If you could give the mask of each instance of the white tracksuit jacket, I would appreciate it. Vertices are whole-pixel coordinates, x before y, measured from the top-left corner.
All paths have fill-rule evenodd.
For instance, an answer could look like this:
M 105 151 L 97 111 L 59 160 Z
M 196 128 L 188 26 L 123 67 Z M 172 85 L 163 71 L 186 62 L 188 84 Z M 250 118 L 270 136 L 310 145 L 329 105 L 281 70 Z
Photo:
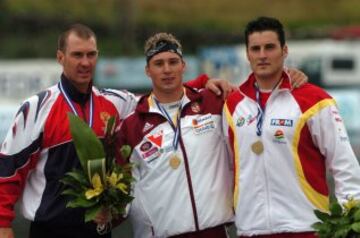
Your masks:
M 273 91 L 267 101 L 265 111 L 261 139 L 256 135 L 257 113 L 256 90 L 254 86 L 255 80 L 254 75 L 250 75 L 247 81 L 242 84 L 238 90 L 229 96 L 224 107 L 224 130 L 232 149 L 235 167 L 235 178 L 234 201 L 236 217 L 237 234 L 246 236 L 290 232 L 299 232 L 312 231 L 311 225 L 318 220 L 313 213 L 314 209 L 328 210 L 328 203 L 329 193 L 326 181 L 326 168 L 335 181 L 335 194 L 340 202 L 345 202 L 347 196 L 353 196 L 360 199 L 360 168 L 352 149 L 342 120 L 334 101 L 325 91 L 318 87 L 310 84 L 306 84 L 298 89 L 292 89 L 290 83 L 288 75 L 284 73 L 282 81 L 278 88 Z M 259 156 L 251 150 L 251 144 L 260 139 L 264 145 L 264 151 Z
M 136 180 L 134 187 L 134 199 L 131 206 L 129 215 L 133 225 L 135 238 L 160 237 L 166 237 L 174 235 L 202 230 L 233 221 L 232 179 L 229 163 L 229 157 L 226 142 L 222 132 L 222 122 L 221 117 L 223 105 L 223 101 L 212 93 L 205 90 L 198 92 L 187 88 L 181 115 L 181 130 L 178 154 L 181 161 L 179 167 L 174 169 L 170 166 L 169 161 L 173 153 L 172 145 L 174 136 L 174 131 L 148 95 L 141 99 L 134 113 L 124 120 L 120 132 L 120 144 L 129 144 L 133 149 L 130 159 L 134 164 L 133 175 Z

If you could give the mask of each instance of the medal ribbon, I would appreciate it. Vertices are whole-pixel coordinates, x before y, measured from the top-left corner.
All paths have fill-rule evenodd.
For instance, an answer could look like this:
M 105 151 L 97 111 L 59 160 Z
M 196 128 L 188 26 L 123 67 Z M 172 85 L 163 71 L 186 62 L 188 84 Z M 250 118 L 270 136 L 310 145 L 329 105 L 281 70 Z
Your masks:
M 266 102 L 263 108 L 261 105 L 260 90 L 258 85 L 259 84 L 255 83 L 256 93 L 256 99 L 258 111 L 257 116 L 256 115 L 257 121 L 256 128 L 257 128 L 256 132 L 257 136 L 261 136 L 262 134 L 262 129 L 264 116 L 266 107 Z M 279 84 L 282 78 L 280 78 L 271 91 L 272 92 Z
M 262 132 L 262 127 L 264 115 L 266 107 L 266 104 L 263 109 L 261 106 L 261 103 L 260 92 L 259 88 L 257 84 L 255 84 L 256 92 L 256 99 L 258 111 L 256 118 L 257 118 L 256 131 L 257 136 L 261 136 Z
M 67 103 L 71 109 L 73 113 L 77 116 L 78 116 L 78 114 L 76 110 L 74 105 L 64 89 L 62 84 L 60 80 L 59 85 L 59 87 L 61 92 L 64 96 Z M 90 99 L 90 105 L 89 120 L 88 124 L 90 128 L 92 128 L 93 122 L 93 101 L 92 94 L 91 92 Z
M 175 133 L 172 144 L 173 144 L 174 151 L 176 151 L 178 146 L 180 135 L 180 126 L 181 128 L 180 119 L 182 107 L 182 99 L 178 109 L 176 119 L 176 126 L 170 116 L 167 112 L 165 108 L 157 101 L 155 97 L 152 97 L 161 113 L 166 119 L 172 128 Z

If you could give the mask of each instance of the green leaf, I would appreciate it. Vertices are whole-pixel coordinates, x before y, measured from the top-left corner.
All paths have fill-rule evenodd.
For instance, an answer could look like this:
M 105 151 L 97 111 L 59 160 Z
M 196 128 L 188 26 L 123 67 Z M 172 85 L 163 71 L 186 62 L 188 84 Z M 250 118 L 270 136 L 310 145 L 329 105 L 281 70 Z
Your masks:
M 106 182 L 106 171 L 105 158 L 100 158 L 102 159 L 95 159 L 88 161 L 87 165 L 87 169 L 89 177 L 89 181 L 95 174 L 98 174 L 100 177 L 103 184 L 107 183 Z
M 322 212 L 318 210 L 315 210 L 314 212 L 317 218 L 321 220 L 322 221 L 327 221 L 330 217 L 331 216 L 327 213 Z
M 346 238 L 350 230 L 350 228 L 346 227 L 345 228 L 341 228 L 336 230 L 333 236 L 335 238 Z
M 128 159 L 129 155 L 130 157 L 131 151 L 131 147 L 128 145 L 124 145 L 120 148 L 120 152 L 123 159 Z
M 68 112 L 68 116 L 70 123 L 70 129 L 71 133 L 75 146 L 76 151 L 83 169 L 86 171 L 86 165 L 88 160 L 96 159 L 105 157 L 105 154 L 103 146 L 101 142 L 93 131 L 83 120 L 76 116 Z
M 360 221 L 360 210 L 356 210 L 354 214 L 353 215 L 354 221 Z
M 93 206 L 97 203 L 98 203 L 98 199 L 91 199 L 89 200 L 84 197 L 85 196 L 80 196 L 75 199 L 70 201 L 67 203 L 67 207 L 74 208 L 80 207 L 87 208 Z
M 99 203 L 98 205 L 95 206 L 86 210 L 85 215 L 85 222 L 88 222 L 94 220 L 97 214 L 101 211 L 102 207 Z
M 88 179 L 85 175 L 83 171 L 74 171 L 66 173 L 66 175 L 63 180 L 67 181 L 68 178 L 70 180 L 71 178 L 77 182 L 82 185 L 89 186 L 90 186 L 90 183 Z
M 72 188 L 70 188 L 65 190 L 60 194 L 64 195 L 68 195 L 76 197 L 80 196 L 79 195 L 79 190 L 76 190 Z
M 351 229 L 358 233 L 360 233 L 360 222 L 355 222 L 357 223 L 353 223 L 351 226 Z
M 331 204 L 330 207 L 330 211 L 332 216 L 341 216 L 343 211 L 342 207 L 341 206 L 338 202 L 335 202 Z
M 320 230 L 324 225 L 325 227 L 325 224 L 321 222 L 318 222 L 314 223 L 311 227 L 315 229 L 313 230 Z
M 112 116 L 112 118 L 111 116 L 107 122 L 106 131 L 106 135 L 111 135 L 114 129 L 115 119 L 116 118 Z

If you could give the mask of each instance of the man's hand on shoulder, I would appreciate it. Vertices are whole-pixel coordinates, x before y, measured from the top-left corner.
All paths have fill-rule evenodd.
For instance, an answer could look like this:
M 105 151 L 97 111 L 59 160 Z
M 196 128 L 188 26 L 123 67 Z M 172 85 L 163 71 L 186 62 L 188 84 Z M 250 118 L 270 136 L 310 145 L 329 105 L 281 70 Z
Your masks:
M 219 96 L 222 95 L 224 100 L 225 98 L 226 100 L 227 95 L 233 91 L 237 89 L 237 87 L 229 82 L 228 80 L 212 78 L 208 80 L 205 86 L 205 88 L 211 91 L 215 94 Z
M 304 84 L 308 82 L 308 77 L 303 72 L 299 70 L 294 68 L 291 68 L 286 70 L 289 75 L 290 75 L 291 83 L 292 87 L 294 88 L 298 88 L 302 86 Z

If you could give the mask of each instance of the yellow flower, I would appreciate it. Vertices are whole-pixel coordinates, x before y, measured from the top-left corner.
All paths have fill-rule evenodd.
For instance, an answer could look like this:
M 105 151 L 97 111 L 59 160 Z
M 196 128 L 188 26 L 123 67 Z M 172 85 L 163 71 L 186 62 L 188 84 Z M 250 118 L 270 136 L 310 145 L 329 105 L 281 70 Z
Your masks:
M 107 179 L 111 186 L 115 187 L 120 190 L 125 194 L 129 194 L 128 193 L 126 189 L 127 189 L 127 185 L 123 183 L 119 182 L 123 177 L 124 177 L 122 173 L 118 174 L 114 172 L 112 172 L 110 176 L 107 177 Z
M 354 197 L 350 197 L 346 203 L 344 203 L 344 209 L 345 207 L 346 211 L 350 211 L 353 208 L 359 204 L 359 200 L 355 200 Z
M 128 191 L 125 189 L 127 189 L 127 185 L 123 183 L 118 183 L 116 187 L 120 190 L 125 194 L 128 194 Z
M 101 182 L 101 179 L 98 173 L 95 173 L 91 181 L 93 189 L 88 189 L 85 193 L 85 197 L 89 200 L 94 197 L 99 196 L 104 190 L 103 186 Z
M 107 176 L 107 179 L 110 184 L 111 185 L 115 187 L 116 187 L 116 186 L 118 182 L 119 181 L 123 178 L 123 174 L 118 174 L 114 172 L 112 172 L 110 176 Z

